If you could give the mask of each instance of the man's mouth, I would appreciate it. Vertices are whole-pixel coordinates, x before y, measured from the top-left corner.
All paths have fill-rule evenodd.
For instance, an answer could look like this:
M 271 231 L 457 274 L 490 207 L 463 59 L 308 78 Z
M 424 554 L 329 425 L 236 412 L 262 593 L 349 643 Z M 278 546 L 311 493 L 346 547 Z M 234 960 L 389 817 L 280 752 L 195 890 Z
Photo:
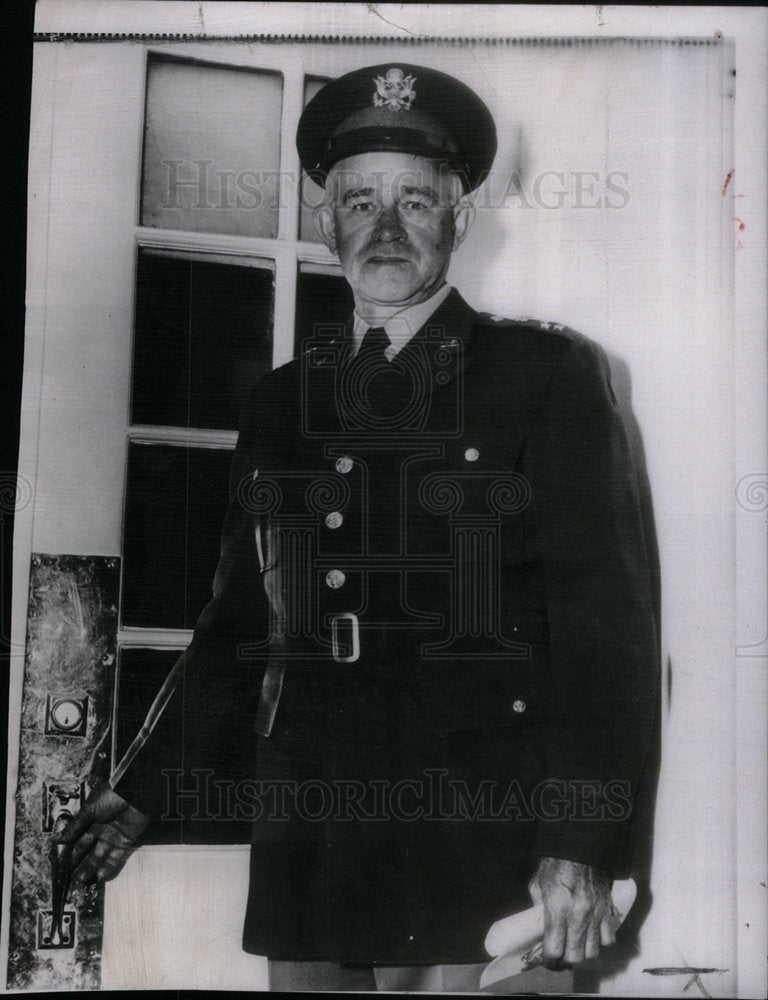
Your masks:
M 390 264 L 405 263 L 409 262 L 409 258 L 401 256 L 378 254 L 370 256 L 367 260 L 368 263 L 381 263 Z

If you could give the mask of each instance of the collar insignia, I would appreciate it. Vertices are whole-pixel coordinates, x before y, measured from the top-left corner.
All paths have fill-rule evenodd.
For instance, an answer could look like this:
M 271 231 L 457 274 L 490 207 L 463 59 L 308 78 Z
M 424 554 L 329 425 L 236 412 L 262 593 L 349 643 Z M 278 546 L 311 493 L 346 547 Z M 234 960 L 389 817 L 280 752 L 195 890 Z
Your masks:
M 379 76 L 373 79 L 376 85 L 376 91 L 373 96 L 373 103 L 375 107 L 386 107 L 393 111 L 409 110 L 416 95 L 413 85 L 416 81 L 415 76 L 407 75 L 399 68 L 392 68 L 386 71 L 386 77 Z

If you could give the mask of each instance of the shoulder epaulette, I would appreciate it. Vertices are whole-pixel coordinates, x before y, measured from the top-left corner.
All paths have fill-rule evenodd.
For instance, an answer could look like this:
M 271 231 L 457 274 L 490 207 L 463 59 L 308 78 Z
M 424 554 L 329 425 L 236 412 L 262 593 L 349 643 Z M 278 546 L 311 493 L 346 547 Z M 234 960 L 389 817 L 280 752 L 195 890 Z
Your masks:
M 484 325 L 495 327 L 523 326 L 533 329 L 570 335 L 579 336 L 576 332 L 562 324 L 553 322 L 548 322 L 524 316 L 508 318 L 488 313 L 478 313 L 478 320 Z

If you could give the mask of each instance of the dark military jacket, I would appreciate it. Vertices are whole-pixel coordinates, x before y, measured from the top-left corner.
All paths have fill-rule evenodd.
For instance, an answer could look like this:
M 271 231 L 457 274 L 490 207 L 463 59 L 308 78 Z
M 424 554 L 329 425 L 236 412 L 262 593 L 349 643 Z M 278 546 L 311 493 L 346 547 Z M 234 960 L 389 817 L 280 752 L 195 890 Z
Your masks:
M 248 950 L 276 958 L 395 963 L 483 961 L 483 938 L 492 921 L 526 905 L 526 885 L 538 855 L 561 857 L 625 874 L 630 863 L 634 805 L 642 786 L 657 704 L 658 667 L 652 572 L 636 473 L 600 347 L 561 326 L 478 315 L 453 291 L 383 374 L 351 356 L 351 326 L 336 340 L 319 339 L 307 353 L 261 380 L 245 407 L 231 474 L 231 497 L 213 595 L 167 688 L 171 700 L 116 789 L 139 808 L 179 824 L 186 839 L 222 835 L 230 818 L 252 821 L 251 888 L 243 943 Z

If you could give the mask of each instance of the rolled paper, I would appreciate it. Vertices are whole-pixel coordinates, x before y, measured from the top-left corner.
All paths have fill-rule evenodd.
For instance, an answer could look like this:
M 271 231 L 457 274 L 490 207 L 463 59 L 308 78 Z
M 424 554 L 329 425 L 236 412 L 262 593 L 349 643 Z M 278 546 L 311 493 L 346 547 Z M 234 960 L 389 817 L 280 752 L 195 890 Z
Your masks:
M 544 927 L 544 908 L 542 903 L 498 921 L 491 926 L 485 940 L 485 949 L 494 959 L 483 972 L 480 981 L 481 989 L 522 972 L 536 964 L 540 953 Z M 613 906 L 611 917 L 613 930 L 618 929 L 634 903 L 637 892 L 636 882 L 630 878 L 613 882 L 611 897 Z

